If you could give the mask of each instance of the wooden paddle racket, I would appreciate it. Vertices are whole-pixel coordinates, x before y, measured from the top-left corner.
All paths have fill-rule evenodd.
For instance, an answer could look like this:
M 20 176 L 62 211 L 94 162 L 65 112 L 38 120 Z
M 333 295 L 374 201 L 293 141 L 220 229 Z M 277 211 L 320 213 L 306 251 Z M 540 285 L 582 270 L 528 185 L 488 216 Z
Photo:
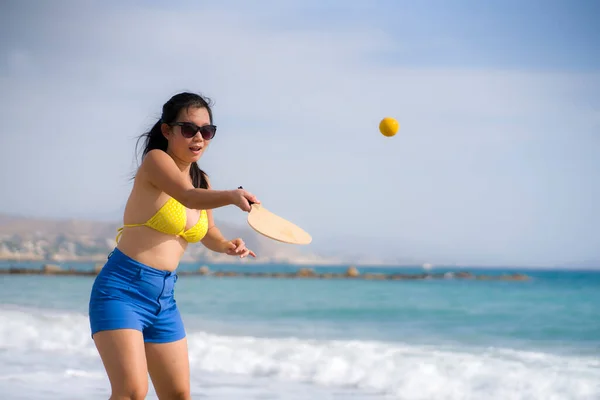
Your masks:
M 311 243 L 312 237 L 305 231 L 291 222 L 286 220 L 264 208 L 261 204 L 257 204 L 249 201 L 251 208 L 247 218 L 248 224 L 257 232 L 268 238 L 285 243 L 292 244 L 305 245 Z M 240 185 L 239 189 L 243 189 Z

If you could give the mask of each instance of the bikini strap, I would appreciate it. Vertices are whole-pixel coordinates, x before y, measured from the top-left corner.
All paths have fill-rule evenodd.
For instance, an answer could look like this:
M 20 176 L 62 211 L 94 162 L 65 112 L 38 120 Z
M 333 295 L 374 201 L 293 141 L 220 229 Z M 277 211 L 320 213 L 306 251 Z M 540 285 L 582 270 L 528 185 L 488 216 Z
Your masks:
M 121 237 L 123 230 L 124 227 L 121 227 L 117 229 L 117 233 L 118 232 L 115 238 L 116 243 L 120 242 L 119 241 L 120 236 Z
M 121 227 L 117 229 L 117 234 L 115 240 L 118 244 L 119 239 L 121 236 L 125 227 L 131 227 L 144 226 L 147 224 L 145 223 L 141 223 L 137 224 L 126 224 Z

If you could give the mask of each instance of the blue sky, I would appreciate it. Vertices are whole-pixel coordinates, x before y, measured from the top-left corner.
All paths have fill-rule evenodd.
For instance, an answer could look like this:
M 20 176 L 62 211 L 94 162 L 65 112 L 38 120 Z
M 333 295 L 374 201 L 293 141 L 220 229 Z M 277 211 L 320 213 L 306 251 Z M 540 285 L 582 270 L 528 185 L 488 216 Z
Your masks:
M 0 181 L 5 189 L 0 197 L 0 211 L 28 215 L 119 220 L 131 185 L 128 177 L 136 165 L 134 138 L 154 123 L 164 102 L 179 90 L 198 90 L 215 100 L 215 120 L 220 130 L 201 162 L 217 189 L 230 189 L 242 185 L 257 194 L 268 208 L 298 223 L 314 235 L 313 251 L 351 254 L 442 264 L 515 265 L 554 265 L 600 259 L 600 29 L 594 19 L 600 12 L 598 2 L 518 1 L 493 2 L 297 1 L 145 2 L 88 1 L 3 2 L 0 17 L 0 119 Z M 397 117 L 402 129 L 394 138 L 385 138 L 377 132 L 378 121 L 385 116 Z M 216 211 L 217 219 L 243 224 L 246 216 L 232 207 Z

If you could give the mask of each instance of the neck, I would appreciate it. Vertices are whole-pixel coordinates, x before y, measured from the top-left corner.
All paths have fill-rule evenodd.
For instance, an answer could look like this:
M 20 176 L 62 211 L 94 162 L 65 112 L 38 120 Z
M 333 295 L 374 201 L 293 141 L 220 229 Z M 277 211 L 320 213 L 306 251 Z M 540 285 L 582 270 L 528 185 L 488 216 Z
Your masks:
M 182 172 L 190 173 L 189 172 L 191 167 L 191 163 L 184 161 L 180 159 L 174 154 L 169 150 L 167 150 L 167 154 L 169 154 L 173 159 L 180 170 Z

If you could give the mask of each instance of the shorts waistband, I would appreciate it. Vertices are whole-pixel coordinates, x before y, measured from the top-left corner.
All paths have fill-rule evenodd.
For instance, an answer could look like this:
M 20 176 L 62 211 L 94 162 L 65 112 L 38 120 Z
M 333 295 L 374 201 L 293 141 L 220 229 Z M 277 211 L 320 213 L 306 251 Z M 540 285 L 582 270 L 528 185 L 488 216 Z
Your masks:
M 173 276 L 177 277 L 176 271 L 166 271 L 155 268 L 142 263 L 128 256 L 115 247 L 108 256 L 108 260 L 105 266 L 118 266 L 121 270 L 127 271 L 133 275 L 140 274 L 148 275 L 157 277 L 166 278 Z

